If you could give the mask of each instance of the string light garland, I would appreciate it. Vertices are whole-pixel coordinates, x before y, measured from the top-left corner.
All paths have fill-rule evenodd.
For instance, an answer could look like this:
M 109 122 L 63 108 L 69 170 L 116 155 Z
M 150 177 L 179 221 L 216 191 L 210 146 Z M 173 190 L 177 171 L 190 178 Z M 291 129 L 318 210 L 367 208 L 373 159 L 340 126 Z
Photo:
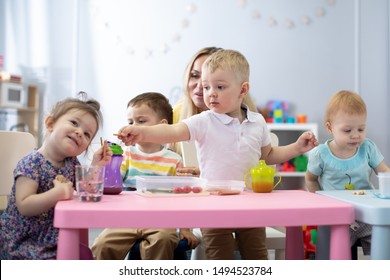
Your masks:
M 269 16 L 267 20 L 268 20 L 268 26 L 271 28 L 279 26 L 282 26 L 288 29 L 291 29 L 299 25 L 297 24 L 299 23 L 305 26 L 309 26 L 313 21 L 313 16 L 319 18 L 325 16 L 326 12 L 326 8 L 322 7 L 319 7 L 314 10 L 313 15 L 302 15 L 299 19 L 285 18 L 284 21 L 284 26 L 278 23 L 283 20 L 277 18 L 276 16 Z M 251 12 L 251 16 L 253 20 L 261 21 L 262 17 L 262 13 L 257 9 L 253 9 Z M 240 7 L 243 8 L 249 7 L 247 0 L 237 0 Z M 336 0 L 325 0 L 325 4 L 330 7 L 336 5 Z
M 173 48 L 175 44 L 179 44 L 186 33 L 191 24 L 190 16 L 196 14 L 198 11 L 198 5 L 192 2 L 187 4 L 184 8 L 184 17 L 177 25 L 179 28 L 173 32 L 172 38 L 166 38 L 160 45 L 160 47 L 138 47 L 133 44 L 125 42 L 122 35 L 113 28 L 110 19 L 104 17 L 104 13 L 96 3 L 100 3 L 94 0 L 90 11 L 93 18 L 97 20 L 99 26 L 109 35 L 113 38 L 116 46 L 122 48 L 127 55 L 132 56 L 137 56 L 142 55 L 146 58 L 149 58 L 155 55 L 161 55 L 168 54 Z M 315 18 L 321 18 L 326 15 L 327 9 L 323 6 L 313 9 L 313 14 L 302 15 L 298 18 L 286 17 L 288 18 L 281 18 L 276 15 L 264 16 L 266 11 L 263 12 L 256 8 L 252 9 L 248 0 L 235 0 L 243 11 L 244 10 L 250 9 L 251 18 L 259 23 L 265 24 L 270 28 L 285 28 L 289 30 L 302 26 L 310 26 L 313 22 Z M 324 0 L 324 5 L 331 7 L 336 4 L 336 0 Z
M 112 26 L 112 24 L 109 18 L 107 18 L 104 7 L 102 9 L 99 5 L 99 2 L 91 2 L 92 6 L 90 10 L 91 18 L 97 20 L 97 26 L 109 37 L 114 38 L 115 46 L 123 48 L 125 53 L 130 56 L 135 56 L 142 55 L 146 58 L 150 58 L 156 54 L 166 54 L 170 52 L 174 44 L 178 44 L 182 40 L 183 32 L 191 26 L 191 22 L 188 16 L 192 15 L 196 13 L 198 8 L 194 3 L 190 3 L 185 6 L 186 17 L 180 21 L 178 25 L 179 29 L 174 31 L 170 40 L 166 39 L 159 48 L 153 47 L 137 48 L 134 44 L 126 43 L 123 36 L 116 30 Z

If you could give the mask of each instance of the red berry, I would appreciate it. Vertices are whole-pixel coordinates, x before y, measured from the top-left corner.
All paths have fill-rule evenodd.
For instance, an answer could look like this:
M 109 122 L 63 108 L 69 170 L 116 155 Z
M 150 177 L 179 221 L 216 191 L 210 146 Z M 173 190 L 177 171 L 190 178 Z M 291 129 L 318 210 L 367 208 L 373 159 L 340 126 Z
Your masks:
M 174 187 L 173 189 L 173 193 L 179 194 L 177 193 L 182 193 L 182 188 L 180 187 Z
M 194 186 L 196 187 L 192 187 L 192 192 L 194 193 L 198 193 L 202 192 L 202 188 L 200 187 Z
M 182 192 L 185 193 L 190 193 L 192 189 L 190 186 L 185 186 L 183 187 L 182 188 Z

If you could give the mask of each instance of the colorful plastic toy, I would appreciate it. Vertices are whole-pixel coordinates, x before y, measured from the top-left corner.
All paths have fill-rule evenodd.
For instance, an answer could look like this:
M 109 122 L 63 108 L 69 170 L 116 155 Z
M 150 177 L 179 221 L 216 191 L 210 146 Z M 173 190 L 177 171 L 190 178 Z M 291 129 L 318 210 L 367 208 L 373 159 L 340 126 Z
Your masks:
M 292 160 L 295 167 L 295 171 L 300 172 L 305 172 L 307 170 L 308 158 L 306 155 L 301 155 L 296 157 Z
M 304 258 L 307 259 L 315 259 L 316 246 L 317 240 L 317 226 L 303 226 L 302 228 L 303 232 L 304 250 Z
M 288 161 L 284 163 L 283 164 L 281 168 L 281 171 L 286 172 L 294 172 L 295 170 L 295 168 L 293 164 L 289 161 Z

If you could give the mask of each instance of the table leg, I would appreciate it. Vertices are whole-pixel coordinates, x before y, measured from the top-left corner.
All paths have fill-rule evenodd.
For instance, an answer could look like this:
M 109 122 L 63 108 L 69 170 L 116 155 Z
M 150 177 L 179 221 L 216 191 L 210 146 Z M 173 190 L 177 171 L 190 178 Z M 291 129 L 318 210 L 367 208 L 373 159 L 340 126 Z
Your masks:
M 330 226 L 318 226 L 317 233 L 316 254 L 316 260 L 329 260 L 330 240 Z
M 80 236 L 80 243 L 83 244 L 88 247 L 89 245 L 89 230 L 87 229 L 81 229 L 79 230 Z
M 349 231 L 349 225 L 332 225 L 331 227 L 330 242 L 330 259 L 341 260 L 351 260 L 350 240 Z
M 390 260 L 390 226 L 383 226 L 376 225 L 372 226 L 371 248 L 371 259 L 374 260 Z
M 302 227 L 286 227 L 286 251 L 285 256 L 286 260 L 303 260 L 304 258 L 303 236 Z
M 80 257 L 80 234 L 78 229 L 59 228 L 59 234 L 57 248 L 57 259 L 60 260 L 78 260 Z

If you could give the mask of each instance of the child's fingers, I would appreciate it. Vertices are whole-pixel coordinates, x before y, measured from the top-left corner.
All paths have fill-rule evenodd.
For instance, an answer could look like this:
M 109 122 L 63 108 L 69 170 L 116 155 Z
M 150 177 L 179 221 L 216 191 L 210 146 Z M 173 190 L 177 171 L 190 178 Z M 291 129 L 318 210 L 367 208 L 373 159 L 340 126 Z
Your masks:
M 126 133 L 123 133 L 123 129 L 124 130 L 129 126 L 125 126 L 121 128 L 120 128 L 118 132 L 113 134 L 115 136 L 116 136 L 121 139 L 122 138 L 126 136 Z

